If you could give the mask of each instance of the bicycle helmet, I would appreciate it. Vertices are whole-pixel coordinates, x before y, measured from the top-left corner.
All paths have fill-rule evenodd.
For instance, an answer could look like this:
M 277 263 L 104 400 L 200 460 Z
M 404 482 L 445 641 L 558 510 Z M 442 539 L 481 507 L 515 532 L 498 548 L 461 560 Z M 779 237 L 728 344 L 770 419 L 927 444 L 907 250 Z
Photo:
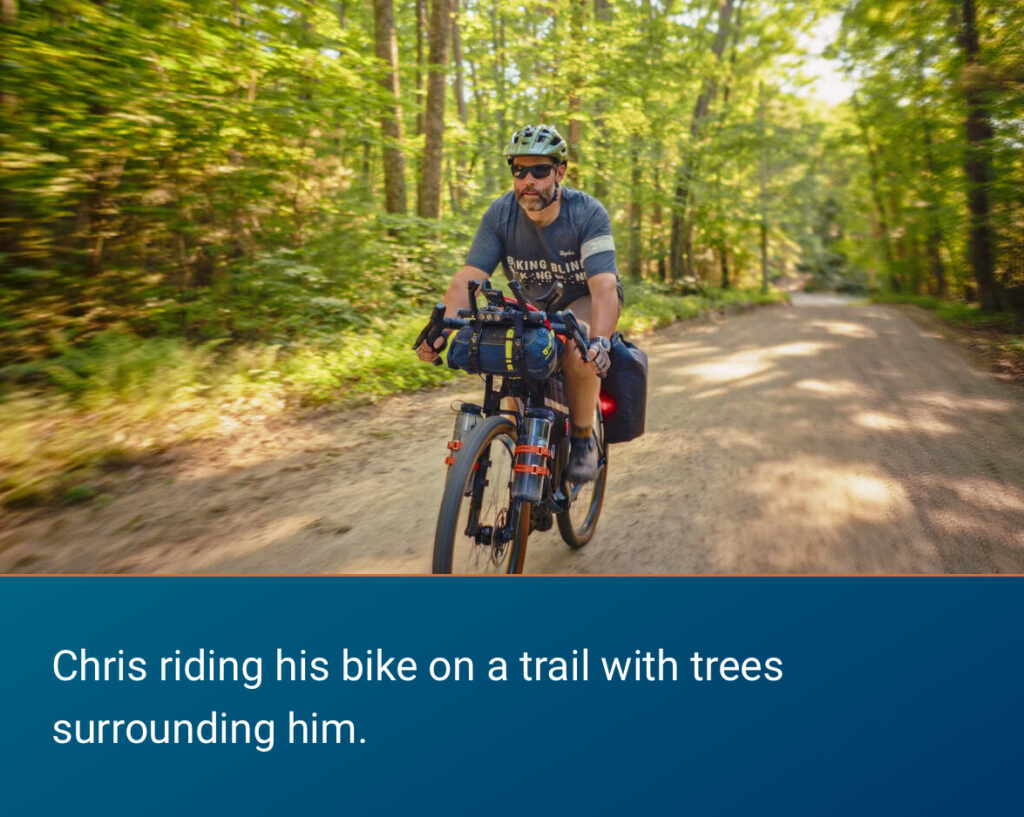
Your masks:
M 510 166 L 516 156 L 545 156 L 555 159 L 559 163 L 566 163 L 568 158 L 568 147 L 565 140 L 554 127 L 544 124 L 526 126 L 514 133 L 505 152 L 507 162 Z

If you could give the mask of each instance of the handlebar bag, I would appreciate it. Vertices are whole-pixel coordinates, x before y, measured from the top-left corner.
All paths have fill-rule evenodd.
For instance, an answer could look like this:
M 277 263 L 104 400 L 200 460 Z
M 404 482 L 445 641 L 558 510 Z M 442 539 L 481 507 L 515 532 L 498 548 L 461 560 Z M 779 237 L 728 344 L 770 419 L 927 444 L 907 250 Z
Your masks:
M 544 326 L 531 326 L 520 329 L 515 326 L 483 326 L 464 326 L 449 340 L 448 367 L 474 373 L 483 373 L 506 376 L 521 376 L 525 374 L 535 380 L 548 379 L 557 366 L 562 345 L 551 330 Z
M 624 338 L 621 333 L 617 332 L 611 338 L 610 369 L 601 386 L 601 402 L 606 443 L 627 442 L 643 434 L 645 426 L 648 370 L 648 360 L 646 354 L 635 345 Z

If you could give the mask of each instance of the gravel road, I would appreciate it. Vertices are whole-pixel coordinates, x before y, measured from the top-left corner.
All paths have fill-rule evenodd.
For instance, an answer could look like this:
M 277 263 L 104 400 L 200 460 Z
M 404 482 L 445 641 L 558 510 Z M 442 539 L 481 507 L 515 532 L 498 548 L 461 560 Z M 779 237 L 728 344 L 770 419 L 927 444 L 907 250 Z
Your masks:
M 647 435 L 611 451 L 609 489 L 597 535 L 580 553 L 563 546 L 556 530 L 531 536 L 525 568 L 531 573 L 1024 573 L 1024 388 L 986 373 L 966 350 L 942 338 L 932 318 L 889 307 L 860 305 L 838 298 L 797 296 L 792 306 L 758 310 L 714 323 L 677 325 L 643 339 L 652 364 Z M 386 401 L 379 406 L 305 420 L 255 423 L 226 440 L 183 447 L 163 463 L 126 475 L 106 505 L 8 515 L 0 537 L 0 572 L 99 573 L 400 573 L 428 571 L 453 400 L 478 397 L 469 379 L 457 386 Z

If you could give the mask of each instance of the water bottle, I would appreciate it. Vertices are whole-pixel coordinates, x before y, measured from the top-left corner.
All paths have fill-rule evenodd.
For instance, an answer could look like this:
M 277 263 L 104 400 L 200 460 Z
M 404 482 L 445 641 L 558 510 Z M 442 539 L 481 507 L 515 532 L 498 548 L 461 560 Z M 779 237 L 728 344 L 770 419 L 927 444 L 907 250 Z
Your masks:
M 514 477 L 512 487 L 513 498 L 536 503 L 542 499 L 544 479 L 550 474 L 548 465 L 551 452 L 549 442 L 555 414 L 549 409 L 541 408 L 532 408 L 527 411 L 523 419 L 515 452 Z
M 445 459 L 445 464 L 449 467 L 455 462 L 455 454 L 461 447 L 463 438 L 472 430 L 482 417 L 482 410 L 479 405 L 468 403 L 462 403 L 456 416 L 452 437 L 447 446 L 450 453 Z

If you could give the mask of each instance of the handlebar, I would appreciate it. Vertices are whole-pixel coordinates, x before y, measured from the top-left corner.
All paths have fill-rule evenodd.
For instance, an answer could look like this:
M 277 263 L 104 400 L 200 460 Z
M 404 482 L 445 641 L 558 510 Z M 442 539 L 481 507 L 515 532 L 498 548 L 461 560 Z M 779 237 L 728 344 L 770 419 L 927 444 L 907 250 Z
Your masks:
M 585 328 L 578 321 L 572 311 L 568 309 L 553 313 L 529 312 L 524 315 L 524 323 L 528 326 L 547 326 L 555 333 L 572 338 L 580 350 L 588 349 L 589 342 Z M 459 310 L 459 318 L 444 317 L 440 325 L 445 329 L 457 330 L 472 324 L 472 310 Z M 502 326 L 512 325 L 515 320 L 504 313 L 484 311 L 483 316 L 484 323 Z
M 549 327 L 554 333 L 570 337 L 576 342 L 577 351 L 585 363 L 589 360 L 588 353 L 589 341 L 586 332 L 570 309 L 549 313 L 529 309 L 522 288 L 518 281 L 511 282 L 511 288 L 516 297 L 516 302 L 506 301 L 504 307 L 486 306 L 481 310 L 477 308 L 476 295 L 479 285 L 475 280 L 469 286 L 471 309 L 459 309 L 457 318 L 446 317 L 444 303 L 437 303 L 433 309 L 429 322 L 420 333 L 412 347 L 415 351 L 425 341 L 439 353 L 448 345 L 445 330 L 457 330 L 472 324 L 471 319 L 479 318 L 485 323 L 503 326 L 514 325 L 516 313 L 521 313 L 525 325 L 541 325 Z M 433 347 L 439 337 L 444 338 L 444 342 L 438 347 Z M 441 358 L 436 358 L 433 365 L 442 365 Z

